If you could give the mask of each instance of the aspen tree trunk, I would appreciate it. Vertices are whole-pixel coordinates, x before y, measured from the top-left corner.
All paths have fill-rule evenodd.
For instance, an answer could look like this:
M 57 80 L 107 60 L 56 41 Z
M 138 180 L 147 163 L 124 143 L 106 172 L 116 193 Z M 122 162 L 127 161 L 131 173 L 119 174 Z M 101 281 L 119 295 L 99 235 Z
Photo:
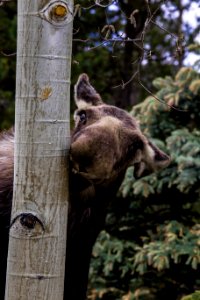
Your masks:
M 70 143 L 69 114 L 69 103 L 70 81 L 73 8 L 73 0 L 52 1 L 42 0 L 18 0 L 18 32 L 17 55 L 16 102 L 14 189 L 14 195 L 11 222 L 8 259 L 6 293 L 5 300 L 26 300 L 30 299 L 45 300 L 63 300 L 64 274 L 68 201 L 68 179 L 67 160 Z

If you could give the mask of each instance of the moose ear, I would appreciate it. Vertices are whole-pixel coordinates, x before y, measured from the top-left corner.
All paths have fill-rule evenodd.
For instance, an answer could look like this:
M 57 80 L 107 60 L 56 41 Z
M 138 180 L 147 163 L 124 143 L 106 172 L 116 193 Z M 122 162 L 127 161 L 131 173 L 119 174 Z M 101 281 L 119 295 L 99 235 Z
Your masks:
M 141 158 L 140 160 L 135 162 L 134 167 L 134 176 L 137 178 L 148 175 L 149 174 L 153 172 L 155 172 L 167 167 L 170 164 L 171 160 L 169 156 L 162 151 L 160 149 L 145 138 L 145 142 L 144 147 L 141 153 Z
M 103 104 L 103 102 L 100 96 L 91 84 L 90 84 L 88 75 L 84 73 L 80 75 L 77 82 L 75 86 L 74 92 L 75 96 L 75 101 L 78 108 L 81 109 L 85 108 L 89 106 L 95 106 Z

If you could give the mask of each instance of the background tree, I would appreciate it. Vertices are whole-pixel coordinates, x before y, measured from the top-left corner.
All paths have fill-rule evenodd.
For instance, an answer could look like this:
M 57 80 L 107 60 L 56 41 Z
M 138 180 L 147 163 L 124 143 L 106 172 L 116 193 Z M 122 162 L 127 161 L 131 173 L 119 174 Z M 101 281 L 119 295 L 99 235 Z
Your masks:
M 121 0 L 117 1 L 113 1 L 113 5 L 105 7 L 100 5 L 95 6 L 93 1 L 81 1 L 81 15 L 75 18 L 74 28 L 75 32 L 74 37 L 74 49 L 73 53 L 76 64 L 72 67 L 74 75 L 83 71 L 93 73 L 93 77 L 101 92 L 106 96 L 107 100 L 121 107 L 129 108 L 134 104 L 139 102 L 147 93 L 138 81 L 138 64 L 141 64 L 140 71 L 140 79 L 145 86 L 150 89 L 152 88 L 152 81 L 156 76 L 174 75 L 182 65 L 188 53 L 187 45 L 194 43 L 200 28 L 198 21 L 193 14 L 193 20 L 192 25 L 186 18 L 185 13 L 194 7 L 197 9 L 198 1 L 162 1 L 158 0 L 154 1 L 142 1 Z M 127 85 L 126 83 L 132 78 L 131 82 Z M 102 1 L 106 5 L 109 1 Z M 112 96 L 109 95 L 112 88 Z

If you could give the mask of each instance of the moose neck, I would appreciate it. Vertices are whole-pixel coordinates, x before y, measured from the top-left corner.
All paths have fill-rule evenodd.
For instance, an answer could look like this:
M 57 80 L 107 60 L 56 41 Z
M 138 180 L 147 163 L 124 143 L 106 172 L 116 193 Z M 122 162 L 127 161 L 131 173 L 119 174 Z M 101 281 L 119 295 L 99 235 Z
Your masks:
M 90 260 L 93 246 L 99 233 L 104 227 L 106 212 L 108 204 L 113 200 L 124 176 L 124 171 L 113 184 L 109 184 L 110 187 L 94 186 L 78 174 L 71 174 L 70 182 L 71 194 L 68 226 L 67 257 L 66 255 L 65 291 L 64 300 L 70 299 L 71 300 L 85 300 L 86 298 Z

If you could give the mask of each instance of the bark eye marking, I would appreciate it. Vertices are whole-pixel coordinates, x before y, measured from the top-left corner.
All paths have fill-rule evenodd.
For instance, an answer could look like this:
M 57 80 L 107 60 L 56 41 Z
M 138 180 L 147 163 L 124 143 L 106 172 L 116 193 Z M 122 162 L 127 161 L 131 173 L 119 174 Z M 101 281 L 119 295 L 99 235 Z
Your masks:
M 55 26 L 59 26 L 60 27 L 65 25 L 69 23 L 73 20 L 73 15 L 68 6 L 66 1 L 56 0 L 50 0 L 50 2 L 39 12 L 39 16 L 50 23 Z
M 12 221 L 10 227 L 11 228 L 17 221 L 18 220 L 22 227 L 27 228 L 25 229 L 31 230 L 35 229 L 36 225 L 39 224 L 43 232 L 45 230 L 44 225 L 42 221 L 33 213 L 25 212 L 26 213 L 21 213 L 21 214 L 16 216 Z
M 65 17 L 63 16 L 67 15 L 68 11 L 66 7 L 62 5 L 59 5 L 55 6 L 53 11 L 54 11 L 55 16 L 60 17 Z

